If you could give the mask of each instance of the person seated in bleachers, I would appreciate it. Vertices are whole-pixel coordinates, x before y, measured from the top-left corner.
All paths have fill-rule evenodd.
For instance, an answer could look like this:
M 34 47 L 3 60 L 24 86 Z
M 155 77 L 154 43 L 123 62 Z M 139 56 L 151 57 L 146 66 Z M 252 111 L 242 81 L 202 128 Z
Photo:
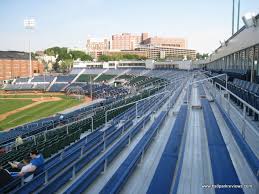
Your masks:
M 16 168 L 20 169 L 20 172 L 10 172 L 10 175 L 13 177 L 24 176 L 24 182 L 28 182 L 32 180 L 33 176 L 33 174 L 29 172 L 29 169 L 31 169 L 31 165 L 33 165 L 29 162 L 31 162 L 31 157 L 28 156 L 24 158 L 22 163 L 14 162 L 9 162 L 9 164 L 13 167 L 11 168 Z
M 0 165 L 0 188 L 1 188 L 7 185 L 11 182 L 12 182 L 13 178 L 8 171 L 8 170 L 3 169 L 2 165 L 1 167 Z
M 6 149 L 4 147 L 0 147 L 0 154 L 2 154 L 6 153 Z
M 17 176 L 17 175 L 21 176 L 30 177 L 30 175 L 32 175 L 34 176 L 42 172 L 44 168 L 44 159 L 42 155 L 37 152 L 39 151 L 35 150 L 32 150 L 30 153 L 30 160 L 29 164 L 23 165 L 19 164 L 21 163 L 13 162 L 14 163 L 9 162 L 10 165 L 15 168 L 15 167 L 18 168 L 22 169 L 25 165 L 26 167 L 18 173 L 12 173 L 12 176 Z M 27 179 L 29 180 L 33 179 L 31 178 L 32 179 Z
M 19 136 L 15 139 L 15 143 L 17 147 L 18 146 L 22 144 L 23 144 L 23 138 L 22 140 L 21 136 Z
M 42 154 L 38 153 L 38 151 L 36 150 L 32 150 L 30 153 L 30 157 L 32 158 L 31 162 L 30 162 L 32 166 L 30 170 L 32 170 L 29 172 L 34 172 L 32 173 L 37 174 L 41 172 L 42 170 L 43 172 L 44 166 L 44 159 Z

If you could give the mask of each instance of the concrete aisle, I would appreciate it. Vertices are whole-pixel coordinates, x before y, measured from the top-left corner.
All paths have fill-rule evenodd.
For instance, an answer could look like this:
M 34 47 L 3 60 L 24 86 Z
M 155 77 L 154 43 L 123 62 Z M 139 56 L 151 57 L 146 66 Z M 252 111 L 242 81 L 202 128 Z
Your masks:
M 177 193 L 180 194 L 192 193 L 207 194 L 214 194 L 214 189 L 203 189 L 201 185 L 213 184 L 213 179 L 210 161 L 209 154 L 208 145 L 205 126 L 203 116 L 202 109 L 190 108 L 189 111 L 189 116 L 186 130 L 187 134 L 184 155 L 181 175 L 180 179 Z M 192 89 L 191 102 L 191 106 L 197 107 L 201 104 L 198 92 L 198 88 L 194 85 Z

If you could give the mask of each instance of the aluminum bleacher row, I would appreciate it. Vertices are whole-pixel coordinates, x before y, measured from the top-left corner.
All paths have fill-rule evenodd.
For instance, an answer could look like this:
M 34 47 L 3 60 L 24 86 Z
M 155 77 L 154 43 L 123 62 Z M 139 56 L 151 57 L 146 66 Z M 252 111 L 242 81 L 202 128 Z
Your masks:
M 61 133 L 62 141 L 61 143 L 59 139 L 57 139 L 53 141 L 53 138 L 46 138 L 50 140 L 51 141 L 46 142 L 41 146 L 40 147 L 44 148 L 49 154 L 43 154 L 46 156 L 51 156 L 51 153 L 56 153 L 57 151 L 58 150 L 64 148 L 64 147 L 72 142 L 79 137 L 79 136 L 83 129 L 84 131 L 90 128 L 89 126 L 87 128 L 83 126 L 84 124 L 81 126 L 80 122 L 76 123 L 74 128 L 72 124 L 72 126 L 68 128 L 69 134 L 72 134 L 68 136 L 66 132 L 67 130 L 66 126 L 62 132 L 62 129 L 61 127 Z M 121 111 L 126 110 L 129 107 L 127 107 L 122 110 L 116 111 L 111 112 L 112 114 L 108 115 L 108 119 L 110 119 L 117 115 L 121 113 Z M 97 119 L 94 123 L 95 128 L 96 128 L 101 125 L 103 121 L 97 118 Z M 32 148 L 29 148 L 29 150 L 24 150 L 24 152 L 20 152 L 22 151 L 19 149 L 18 150 L 20 156 L 23 157 L 26 151 L 28 152 Z M 144 113 L 149 108 L 150 104 L 148 103 L 147 102 L 145 109 L 143 109 Z M 130 114 L 135 116 L 135 110 L 132 111 L 130 108 L 131 111 Z M 124 100 L 121 102 L 128 103 L 131 101 L 125 100 Z M 16 158 L 19 156 L 15 155 L 14 154 L 14 158 Z M 139 109 L 142 110 L 141 107 L 141 103 Z M 128 116 L 127 118 L 130 119 L 132 118 Z M 132 98 L 135 99 L 136 99 L 136 97 Z M 144 96 L 141 97 L 145 97 L 145 94 Z M 113 113 L 114 116 L 112 116 Z M 65 130 L 65 133 L 62 133 L 64 132 Z M 54 150 L 52 149 L 53 147 L 54 149 Z M 101 122 L 98 121 L 100 120 Z M 49 142 L 50 144 L 47 143 Z M 45 152 L 44 150 L 43 153 Z M 8 160 L 9 161 L 10 157 Z M 16 183 L 15 186 L 17 185 Z M 89 125 L 89 121 L 88 124 Z
M 112 75 L 105 73 L 103 74 L 98 77 L 96 77 L 98 78 L 93 81 L 98 82 L 106 82 L 114 78 L 115 77 L 117 76 L 114 74 L 110 74 Z
M 259 160 L 254 152 L 251 148 L 248 143 L 243 137 L 239 129 L 238 128 L 230 118 L 229 116 L 220 105 L 216 100 L 216 104 L 222 116 L 226 123 L 239 147 L 245 158 L 251 169 L 258 181 L 259 181 Z M 201 91 L 202 91 L 204 92 L 205 91 L 201 89 Z
M 60 123 L 60 119 L 59 116 L 52 116 L 50 117 L 38 120 L 28 124 L 14 128 L 9 131 L 2 134 L 1 133 L 0 141 L 0 145 L 5 144 L 12 141 L 18 136 L 26 137 L 29 136 L 36 134 L 42 131 L 45 131 L 51 129 L 55 127 Z M 102 105 L 105 105 L 111 102 L 106 101 L 104 102 L 99 102 L 86 107 L 81 108 L 71 112 L 63 115 L 62 123 L 65 124 L 69 123 L 74 121 L 74 117 L 78 118 L 78 114 L 79 115 L 83 113 L 87 113 L 88 111 L 98 107 Z
M 170 193 L 170 190 L 172 186 L 173 178 L 175 175 L 176 171 L 176 167 L 179 156 L 180 147 L 182 142 L 182 138 L 184 130 L 187 115 L 187 111 L 188 109 L 187 105 L 182 105 L 175 121 L 175 123 L 172 129 L 170 134 L 169 139 L 163 152 L 158 165 L 149 187 L 147 193 L 151 194 L 156 193 Z
M 51 117 L 37 121 L 12 129 L 9 131 L 2 134 L 1 135 L 0 140 L 0 144 L 5 144 L 12 141 L 18 136 L 26 137 L 29 136 L 33 135 L 42 131 L 45 131 L 51 129 L 59 124 L 60 120 L 59 121 L 59 116 L 54 116 L 56 117 Z M 74 120 L 73 118 L 77 119 L 80 114 L 87 111 L 88 110 L 84 108 L 80 108 L 79 110 L 74 111 L 68 115 L 64 115 L 64 119 L 63 119 L 62 123 L 66 123 L 70 122 Z M 111 103 L 116 100 L 118 100 L 121 98 L 111 98 L 113 99 L 108 99 L 105 101 L 101 103 L 96 103 L 96 107 L 101 105 L 102 104 L 103 105 Z M 152 90 L 151 94 L 156 90 Z M 88 108 L 93 108 L 92 106 Z M 67 120 L 68 122 L 65 121 Z
M 24 83 L 22 84 L 7 84 L 5 88 L 5 90 L 32 90 L 34 85 L 32 84 Z
M 80 193 L 86 190 L 98 175 L 105 170 L 105 169 L 119 153 L 128 143 L 140 130 L 150 119 L 150 114 L 151 116 L 152 111 L 159 109 L 165 102 L 168 97 L 164 98 L 159 100 L 161 101 L 158 104 L 152 108 L 150 113 L 140 120 L 136 125 L 136 126 L 129 130 L 128 133 L 123 136 L 107 153 L 92 166 L 73 184 L 64 192 L 66 193 Z M 161 115 L 154 123 L 150 129 L 148 135 L 147 134 L 143 140 L 143 137 L 141 141 L 137 146 L 138 148 L 135 147 L 135 151 L 134 153 L 131 154 L 131 157 L 126 159 L 125 161 L 130 160 L 138 161 L 139 157 L 138 153 L 137 158 L 133 155 L 137 152 L 139 152 L 143 145 L 148 146 L 148 142 L 150 143 L 151 138 L 154 134 L 154 130 L 157 130 L 158 124 L 159 126 L 161 125 L 160 121 L 162 121 L 165 117 L 166 112 L 165 112 L 161 114 Z M 119 186 L 120 188 L 122 185 L 126 180 L 128 176 L 123 175 L 125 176 L 120 178 L 121 183 Z M 135 163 L 133 161 L 131 167 L 134 167 Z M 126 174 L 131 172 L 129 168 L 128 170 L 130 171 L 125 172 Z M 105 193 L 109 193 L 111 192 L 107 192 Z
M 54 83 L 50 88 L 48 91 L 51 92 L 58 92 L 62 91 L 62 89 L 66 87 L 68 84 L 66 83 Z
M 98 75 L 96 74 L 82 74 L 77 78 L 76 82 L 93 82 L 94 78 Z
M 74 165 L 75 173 L 76 173 L 92 160 L 96 156 L 106 147 L 107 147 L 117 138 L 132 125 L 132 118 L 136 117 L 134 109 L 129 109 L 126 113 L 122 114 L 128 119 L 124 123 L 120 128 L 115 127 L 116 122 L 114 121 L 112 122 L 112 126 L 103 131 L 102 130 L 98 130 L 92 133 L 85 138 L 81 139 L 70 147 L 66 148 L 62 155 L 62 159 L 59 154 L 47 161 L 45 168 L 45 172 L 38 176 L 31 182 L 14 192 L 16 193 L 25 192 L 31 192 L 43 185 L 42 184 L 47 182 L 43 189 L 40 190 L 40 193 L 51 193 L 58 189 L 63 183 L 71 178 L 72 172 L 70 167 L 67 167 L 72 161 L 77 161 L 73 163 Z M 150 107 L 150 102 L 146 103 L 142 102 L 143 111 L 146 112 Z M 157 98 L 152 97 L 152 104 L 156 102 Z M 66 168 L 66 170 L 60 173 L 61 169 Z
M 30 81 L 29 80 L 29 78 L 17 78 L 16 81 L 16 83 L 22 83 Z
M 110 180 L 106 184 L 100 193 L 118 193 L 125 183 L 133 171 L 145 150 L 147 150 L 149 145 L 151 142 L 156 132 L 161 126 L 168 112 L 166 111 L 162 112 L 151 126 L 148 131 L 142 138 L 138 144 L 136 145 L 134 149 L 128 156 L 115 173 Z M 171 106 L 175 103 L 181 91 L 181 86 L 176 92 L 170 102 Z M 164 97 L 166 98 L 160 102 L 154 109 L 159 109 L 165 102 L 168 97 Z
M 45 75 L 47 76 L 36 76 L 30 81 L 33 82 L 52 82 L 54 80 L 55 76 L 49 76 Z
M 110 180 L 109 178 L 109 180 L 101 191 L 100 194 L 113 193 L 118 193 L 124 184 L 127 180 L 127 179 L 133 171 L 136 166 L 141 159 L 142 154 L 147 150 L 155 135 L 163 123 L 166 117 L 168 112 L 163 110 L 155 120 L 151 126 L 138 143 L 134 148 L 129 154 L 128 156 L 120 166 L 114 174 Z
M 40 76 L 36 76 L 32 78 L 31 83 L 28 83 L 30 78 L 17 78 L 15 84 L 6 84 L 5 90 L 43 90 L 48 88 L 48 86 L 51 82 L 53 82 L 55 78 L 57 78 L 48 91 L 53 92 L 57 92 L 64 91 L 65 88 L 71 84 L 71 83 L 77 75 L 75 72 L 80 72 L 83 70 L 85 71 L 77 78 L 76 82 L 89 82 L 91 81 L 96 83 L 105 82 L 111 80 L 121 73 L 126 72 L 125 74 L 119 76 L 118 79 L 129 79 L 128 85 L 139 87 L 142 87 L 153 83 L 162 81 L 165 79 L 169 79 L 175 75 L 178 71 L 175 70 L 171 71 L 157 70 L 135 69 L 107 69 L 109 70 L 101 69 L 83 69 L 79 68 L 79 69 L 75 68 L 75 70 L 73 69 L 69 75 L 62 75 L 54 76 L 50 75 Z M 99 73 L 101 75 L 94 80 Z M 41 84 L 48 84 L 48 85 L 40 85 Z M 179 73 L 183 73 L 182 71 Z
M 216 185 L 240 185 L 240 181 L 237 174 L 233 164 L 228 150 L 225 143 L 217 122 L 208 100 L 205 98 L 201 98 L 201 101 L 204 118 L 205 123 L 208 142 L 208 146 L 209 150 L 211 164 L 214 183 Z M 225 188 L 224 190 L 220 189 L 216 189 L 215 192 L 216 194 L 233 193 L 239 194 L 244 193 L 242 188 Z M 199 87 L 200 95 L 204 95 L 204 91 L 203 87 Z
M 56 82 L 65 82 L 69 83 L 73 81 L 73 79 L 77 76 L 75 75 L 69 74 L 71 75 L 62 75 L 58 76 Z
M 90 95 L 92 89 L 92 94 L 93 98 L 103 98 L 117 96 L 124 96 L 128 94 L 129 93 L 128 89 L 127 89 L 123 87 L 115 87 L 105 84 L 89 84 L 77 83 L 73 83 L 64 90 L 67 91 L 74 89 L 73 88 L 79 87 L 84 91 L 85 95 Z
M 247 161 L 251 169 L 258 181 L 259 181 L 259 159 L 258 159 L 253 151 L 248 144 L 244 139 L 242 135 L 237 127 L 229 117 L 219 104 L 216 101 L 216 104 L 222 115 L 225 121 L 240 149 Z

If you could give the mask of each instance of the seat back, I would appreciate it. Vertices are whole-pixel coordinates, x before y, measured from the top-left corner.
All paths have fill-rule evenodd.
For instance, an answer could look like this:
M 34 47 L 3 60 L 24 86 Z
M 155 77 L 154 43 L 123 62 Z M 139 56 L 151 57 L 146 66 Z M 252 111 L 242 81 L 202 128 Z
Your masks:
M 245 81 L 244 88 L 244 89 L 248 90 L 249 86 L 250 88 L 251 82 Z

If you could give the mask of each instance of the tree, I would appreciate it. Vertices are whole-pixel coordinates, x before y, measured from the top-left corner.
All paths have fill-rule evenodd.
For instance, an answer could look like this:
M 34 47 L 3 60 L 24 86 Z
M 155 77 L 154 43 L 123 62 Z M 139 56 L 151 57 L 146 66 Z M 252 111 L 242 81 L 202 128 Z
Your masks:
M 75 60 L 79 59 L 83 61 L 92 61 L 93 59 L 91 56 L 81 51 L 70 51 L 70 53 L 72 57 L 73 60 Z
M 57 55 L 57 61 L 65 60 L 68 59 L 72 59 L 72 57 L 70 53 L 68 53 L 68 51 L 66 47 L 61 47 L 63 48 L 57 47 L 51 47 L 53 48 L 49 48 L 44 51 L 44 53 L 51 56 L 55 56 L 56 57 Z
M 111 61 L 126 60 L 142 60 L 146 59 L 146 57 L 137 55 L 135 54 L 128 54 L 116 53 L 118 54 L 106 55 L 102 55 L 98 57 L 99 61 Z
M 52 67 L 52 69 L 56 72 L 60 71 L 59 70 L 59 66 L 58 62 L 55 62 Z
M 200 59 L 200 60 L 208 58 L 209 54 L 207 53 L 200 54 L 202 53 L 196 53 L 196 59 Z
M 63 61 L 60 63 L 60 70 L 62 73 L 66 73 L 69 72 L 72 67 L 73 63 L 73 60 L 71 59 L 67 59 Z
M 101 55 L 101 57 L 100 55 L 98 59 L 100 60 L 98 61 L 102 61 L 106 62 L 111 61 L 111 57 L 107 55 Z

